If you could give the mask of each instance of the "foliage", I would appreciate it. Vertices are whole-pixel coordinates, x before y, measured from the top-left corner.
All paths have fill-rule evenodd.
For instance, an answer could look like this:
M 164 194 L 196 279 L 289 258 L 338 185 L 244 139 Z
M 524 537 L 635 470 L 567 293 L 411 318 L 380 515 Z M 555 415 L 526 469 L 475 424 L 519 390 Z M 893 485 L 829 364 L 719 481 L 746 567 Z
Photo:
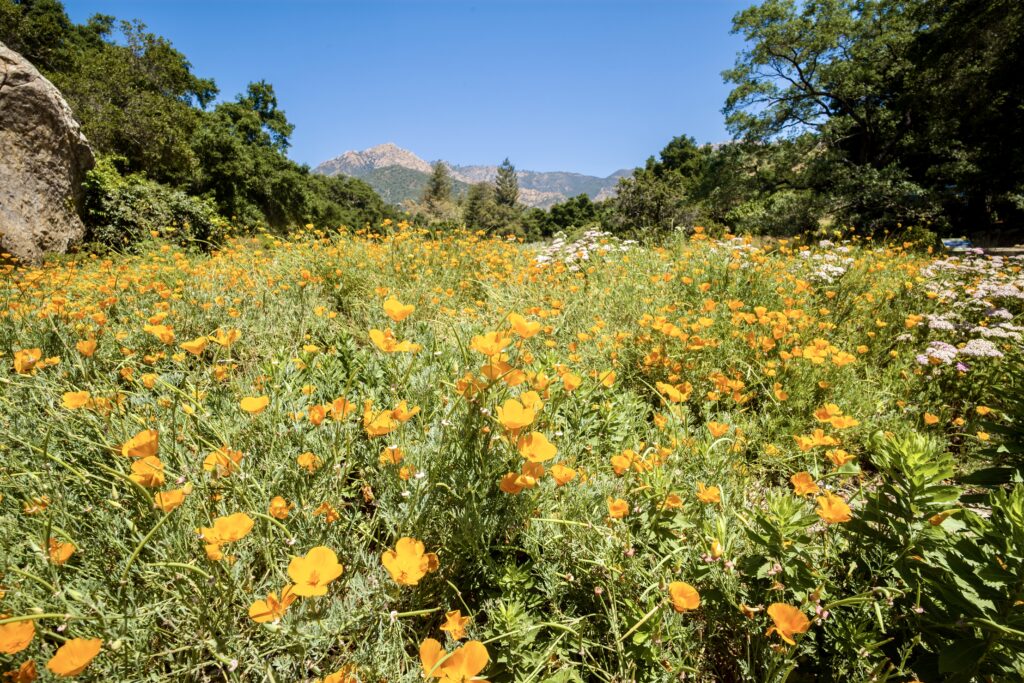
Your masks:
M 505 158 L 501 165 L 499 165 L 495 182 L 494 200 L 498 205 L 512 208 L 517 206 L 519 199 L 519 190 L 518 179 L 514 165 L 512 165 L 508 158 Z
M 968 256 L 934 258 L 913 245 L 854 237 L 803 245 L 708 235 L 698 227 L 649 247 L 592 230 L 538 247 L 472 231 L 429 232 L 387 219 L 377 227 L 231 239 L 208 255 L 159 240 L 101 259 L 86 254 L 10 271 L 0 286 L 3 399 L 0 403 L 0 672 L 36 662 L 60 669 L 64 641 L 98 644 L 81 675 L 85 679 L 422 680 L 424 654 L 459 651 L 437 666 L 493 680 L 775 680 L 1009 680 L 1021 677 L 1020 604 L 1024 587 L 1024 487 L 993 483 L 982 493 L 957 479 L 1002 464 L 997 447 L 1012 444 L 1020 410 L 1011 391 L 1021 359 L 1022 274 L 1013 262 Z M 96 173 L 98 185 L 160 187 L 134 176 L 118 177 L 105 162 Z
M 252 229 L 260 226 L 281 230 L 320 220 L 358 225 L 374 223 L 393 213 L 372 197 L 372 189 L 361 183 L 341 180 L 325 183 L 285 156 L 293 128 L 278 104 L 272 85 L 263 81 L 250 83 L 242 95 L 208 109 L 218 93 L 213 81 L 193 74 L 190 62 L 166 39 L 148 32 L 141 22 L 117 22 L 112 16 L 96 15 L 83 25 L 72 24 L 60 3 L 52 0 L 0 0 L 0 41 L 22 50 L 64 93 L 91 144 L 103 154 L 118 157 L 124 171 L 166 184 L 168 197 L 183 192 L 194 197 L 212 197 L 218 212 L 239 228 Z M 124 243 L 135 241 L 137 234 L 123 236 L 105 235 L 103 240 Z
M 121 175 L 116 168 L 115 158 L 100 158 L 95 168 L 88 172 L 85 184 L 85 201 L 84 218 L 90 229 L 86 239 L 118 250 L 129 249 L 155 237 L 162 237 L 181 246 L 191 246 L 205 249 L 223 240 L 229 230 L 226 221 L 218 215 L 216 207 L 210 200 L 190 196 L 180 191 L 146 179 L 138 174 Z
M 804 186 L 837 197 L 836 217 L 842 222 L 916 223 L 942 213 L 959 228 L 978 229 L 1021 217 L 1014 199 L 1024 185 L 1024 132 L 1019 111 L 1024 92 L 1011 64 L 1019 64 L 1024 15 L 1021 4 L 1008 1 L 987 3 L 981 12 L 976 3 L 929 0 L 817 0 L 803 4 L 789 0 L 767 0 L 736 15 L 733 29 L 749 43 L 725 77 L 734 86 L 726 102 L 727 124 L 736 135 L 763 143 L 810 133 L 826 148 L 828 164 L 808 166 Z M 873 191 L 858 191 L 867 178 Z M 841 205 L 849 198 L 849 212 Z

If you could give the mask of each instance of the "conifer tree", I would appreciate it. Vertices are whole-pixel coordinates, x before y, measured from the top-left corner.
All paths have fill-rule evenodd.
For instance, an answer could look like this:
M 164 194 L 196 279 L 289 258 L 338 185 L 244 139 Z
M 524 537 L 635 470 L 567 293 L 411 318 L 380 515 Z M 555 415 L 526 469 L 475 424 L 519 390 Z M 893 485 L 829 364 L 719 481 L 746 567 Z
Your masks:
M 500 206 L 514 207 L 518 203 L 519 195 L 519 190 L 518 181 L 515 168 L 507 157 L 498 168 L 495 184 L 495 201 Z

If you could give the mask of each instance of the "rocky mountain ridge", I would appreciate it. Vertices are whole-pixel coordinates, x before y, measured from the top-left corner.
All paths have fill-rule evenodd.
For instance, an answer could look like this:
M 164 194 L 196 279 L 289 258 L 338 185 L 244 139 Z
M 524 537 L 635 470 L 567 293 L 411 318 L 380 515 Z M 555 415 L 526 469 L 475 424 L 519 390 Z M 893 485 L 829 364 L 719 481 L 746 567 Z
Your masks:
M 341 174 L 364 179 L 387 201 L 398 204 L 407 199 L 417 199 L 431 171 L 431 163 L 391 142 L 359 151 L 348 151 L 315 167 L 314 172 L 329 175 Z M 612 197 L 619 178 L 630 174 L 632 170 L 624 169 L 604 178 L 571 172 L 545 172 L 518 170 L 521 201 L 528 206 L 544 208 L 579 194 L 585 194 L 596 200 Z M 445 161 L 455 182 L 455 194 L 460 194 L 468 185 L 480 182 L 492 182 L 497 174 L 497 166 L 477 165 L 459 165 Z M 397 167 L 408 170 L 400 174 L 381 170 Z M 397 187 L 392 179 L 401 176 L 402 184 Z

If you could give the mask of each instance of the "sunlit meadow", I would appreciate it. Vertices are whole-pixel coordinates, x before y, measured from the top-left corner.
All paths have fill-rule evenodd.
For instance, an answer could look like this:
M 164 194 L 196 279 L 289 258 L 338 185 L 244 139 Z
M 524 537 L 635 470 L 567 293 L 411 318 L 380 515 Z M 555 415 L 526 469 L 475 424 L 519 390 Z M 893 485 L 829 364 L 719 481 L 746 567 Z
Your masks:
M 814 680 L 931 680 L 1021 675 L 1024 628 L 1024 488 L 1011 488 L 1020 458 L 1018 392 L 1024 288 L 1021 260 L 940 256 L 914 244 L 835 237 L 833 242 L 755 241 L 695 231 L 653 246 L 590 233 L 538 246 L 463 232 L 435 234 L 387 223 L 372 230 L 244 238 L 206 255 L 155 241 L 133 256 L 78 255 L 37 267 L 7 267 L 0 288 L 0 670 L 11 682 L 67 676 L 100 681 L 413 681 L 428 677 L 445 681 Z

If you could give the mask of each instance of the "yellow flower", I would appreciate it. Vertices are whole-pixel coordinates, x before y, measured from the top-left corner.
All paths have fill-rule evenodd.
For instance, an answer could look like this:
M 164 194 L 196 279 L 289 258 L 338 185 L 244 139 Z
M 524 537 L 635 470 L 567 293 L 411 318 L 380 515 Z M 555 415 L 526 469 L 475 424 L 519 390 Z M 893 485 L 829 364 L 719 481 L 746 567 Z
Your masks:
M 0 653 L 9 655 L 17 653 L 27 648 L 34 637 L 35 633 L 34 621 L 30 620 L 23 620 L 0 625 Z M 6 618 L 7 615 L 0 614 L 0 619 Z
M 851 520 L 851 510 L 844 500 L 830 492 L 826 492 L 826 494 L 817 498 L 818 507 L 815 511 L 826 523 L 843 523 Z
M 795 645 L 794 635 L 807 632 L 811 623 L 799 608 L 783 603 L 774 603 L 767 608 L 768 615 L 772 618 L 774 625 L 767 630 L 766 635 L 776 633 L 786 642 L 791 645 Z
M 424 553 L 425 548 L 422 542 L 413 538 L 403 536 L 396 544 L 395 549 L 386 551 L 382 555 L 382 563 L 397 584 L 409 586 L 414 586 L 429 572 L 435 571 L 439 566 L 437 557 L 435 553 Z
M 553 459 L 557 453 L 557 449 L 555 445 L 549 442 L 545 435 L 539 432 L 531 432 L 530 434 L 524 435 L 519 438 L 517 443 L 518 449 L 521 455 L 530 462 L 539 463 Z
M 600 372 L 597 379 L 599 383 L 606 388 L 609 388 L 613 386 L 616 380 L 616 372 L 611 370 Z
M 794 488 L 794 492 L 799 496 L 805 496 L 819 493 L 820 489 L 809 472 L 803 471 L 792 475 L 790 480 Z
M 101 651 L 103 641 L 99 639 L 87 639 L 75 638 L 67 641 L 59 647 L 53 657 L 47 662 L 46 667 L 54 674 L 61 677 L 71 677 L 80 674 Z
M 385 314 L 395 322 L 401 322 L 415 311 L 415 305 L 403 304 L 394 297 L 391 297 L 384 301 L 383 306 Z
M 557 486 L 562 486 L 576 478 L 577 474 L 576 470 L 558 463 L 551 466 L 551 473 L 552 477 L 555 481 Z
M 929 426 L 934 425 L 938 423 L 940 418 L 932 413 L 925 412 L 923 416 L 923 420 L 925 424 Z
M 322 546 L 318 546 L 311 549 L 305 556 L 292 558 L 288 567 L 288 575 L 295 584 L 293 591 L 297 596 L 310 597 L 326 595 L 328 585 L 342 574 L 343 566 L 338 562 L 336 554 L 329 548 Z
M 446 612 L 446 620 L 444 624 L 440 626 L 440 630 L 447 632 L 452 639 L 456 640 L 460 640 L 466 637 L 465 627 L 471 620 L 470 616 L 463 617 L 460 610 Z
M 719 487 L 715 486 L 708 487 L 702 482 L 698 482 L 697 487 L 697 497 L 700 502 L 708 504 L 721 502 L 720 491 Z
M 285 498 L 276 495 L 271 501 L 269 507 L 268 514 L 278 520 L 283 520 L 287 518 L 294 507 L 294 503 L 288 503 Z
M 611 498 L 609 497 L 607 501 L 608 515 L 613 519 L 620 519 L 629 514 L 629 504 L 624 499 L 618 498 Z
M 264 395 L 257 397 L 244 397 L 240 402 L 240 406 L 242 410 L 251 415 L 256 415 L 262 412 L 269 404 L 269 398 Z
M 698 591 L 691 585 L 685 582 L 671 582 L 668 590 L 673 609 L 677 612 L 683 612 L 697 609 L 700 604 L 700 596 Z
M 161 460 L 155 456 L 149 456 L 133 461 L 129 478 L 135 482 L 146 488 L 156 488 L 161 486 L 165 483 L 164 466 Z
M 89 391 L 80 391 L 76 392 L 65 392 L 62 397 L 62 406 L 67 409 L 74 410 L 88 406 L 91 402 L 91 395 Z
M 121 447 L 121 453 L 123 457 L 139 458 L 143 458 L 157 455 L 159 436 L 157 430 L 153 429 L 141 431 L 126 442 Z
M 277 621 L 283 618 L 288 608 L 297 597 L 293 590 L 292 584 L 286 584 L 282 589 L 280 599 L 275 592 L 269 593 L 265 600 L 255 600 L 248 609 L 248 616 L 257 623 L 264 623 Z
M 505 429 L 511 432 L 515 432 L 530 425 L 534 421 L 536 414 L 535 410 L 526 407 L 519 401 L 515 399 L 507 399 L 503 405 L 498 407 L 496 411 L 496 415 L 499 422 Z
M 487 666 L 490 656 L 482 642 L 471 640 L 448 655 L 437 640 L 429 638 L 422 642 L 419 651 L 424 677 L 440 679 L 444 683 L 464 683 L 475 680 L 479 673 Z

